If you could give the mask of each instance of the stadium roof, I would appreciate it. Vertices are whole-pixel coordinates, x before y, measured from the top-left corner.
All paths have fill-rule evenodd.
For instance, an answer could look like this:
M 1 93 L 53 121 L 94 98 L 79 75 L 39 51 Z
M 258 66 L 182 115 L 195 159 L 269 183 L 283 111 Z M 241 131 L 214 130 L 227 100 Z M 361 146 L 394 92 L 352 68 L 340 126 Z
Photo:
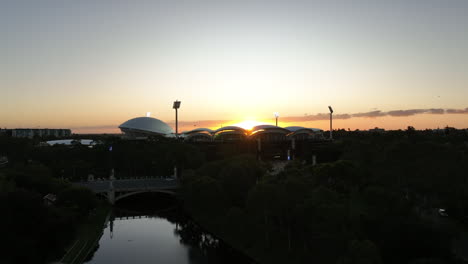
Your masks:
M 182 132 L 185 134 L 200 133 L 212 133 L 215 131 L 207 128 L 197 128 L 189 131 Z
M 252 128 L 251 132 L 251 136 L 256 135 L 267 133 L 276 133 L 287 134 L 292 132 L 282 127 L 271 125 L 260 125 Z
M 174 133 L 173 129 L 168 125 L 162 121 L 158 119 L 150 117 L 138 117 L 129 120 L 120 125 L 119 128 L 124 131 L 125 130 L 129 130 L 141 132 L 145 133 L 162 135 L 166 135 Z
M 233 131 L 244 134 L 248 134 L 248 131 L 243 128 L 236 126 L 224 126 L 226 127 L 222 127 L 214 131 L 215 134 L 222 132 Z
M 307 128 L 299 126 L 288 126 L 290 127 L 286 127 L 284 128 L 292 132 L 296 132 L 300 130 L 310 130 L 314 132 L 318 132 L 323 131 L 323 130 L 316 128 Z

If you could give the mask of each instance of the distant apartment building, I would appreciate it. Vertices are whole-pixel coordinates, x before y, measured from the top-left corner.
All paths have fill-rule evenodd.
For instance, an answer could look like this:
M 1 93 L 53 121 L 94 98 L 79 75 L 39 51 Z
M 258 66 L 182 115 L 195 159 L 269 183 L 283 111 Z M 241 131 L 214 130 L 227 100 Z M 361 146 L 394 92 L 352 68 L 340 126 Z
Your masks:
M 59 137 L 67 137 L 71 135 L 71 130 L 69 129 L 37 129 L 19 128 L 17 129 L 2 129 L 0 134 L 3 134 L 8 135 L 14 137 L 23 138 L 44 137 L 50 136 Z
M 373 129 L 369 129 L 369 132 L 380 133 L 384 133 L 385 131 L 385 129 L 376 127 Z

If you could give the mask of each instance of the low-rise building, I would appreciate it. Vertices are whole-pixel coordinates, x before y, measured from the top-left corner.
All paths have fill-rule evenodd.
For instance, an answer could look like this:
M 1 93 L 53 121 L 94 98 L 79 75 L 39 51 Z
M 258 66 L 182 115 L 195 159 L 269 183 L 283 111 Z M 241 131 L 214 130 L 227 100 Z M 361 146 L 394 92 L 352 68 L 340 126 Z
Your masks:
M 38 129 L 22 128 L 19 128 L 15 129 L 6 129 L 10 131 L 5 133 L 8 134 L 12 136 L 12 137 L 23 138 L 45 137 L 49 136 L 60 137 L 67 137 L 71 136 L 72 133 L 70 129 Z

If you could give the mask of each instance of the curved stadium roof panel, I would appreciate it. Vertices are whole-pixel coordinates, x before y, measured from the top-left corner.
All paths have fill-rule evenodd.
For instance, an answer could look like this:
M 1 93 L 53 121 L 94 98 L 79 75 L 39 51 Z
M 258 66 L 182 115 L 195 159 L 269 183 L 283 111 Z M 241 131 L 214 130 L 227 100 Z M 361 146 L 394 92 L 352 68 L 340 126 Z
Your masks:
M 310 130 L 314 132 L 318 132 L 322 131 L 321 129 L 313 128 L 307 128 L 299 126 L 288 126 L 290 127 L 285 127 L 285 129 L 290 130 L 288 131 L 295 132 L 301 130 Z
M 292 132 L 299 131 L 297 130 L 305 129 L 305 127 L 297 126 L 288 126 L 290 127 L 286 127 L 284 128 Z
M 220 132 L 228 131 L 239 132 L 243 134 L 247 134 L 247 130 L 244 129 L 240 127 L 236 126 L 224 126 L 226 127 L 222 127 L 214 131 L 215 135 L 216 134 Z
M 214 132 L 215 131 L 207 128 L 198 128 L 188 131 L 184 132 L 184 134 L 200 133 L 210 133 L 210 134 Z
M 291 132 L 285 128 L 273 125 L 258 125 L 260 126 L 256 126 L 252 128 L 252 131 L 263 130 L 278 130 L 287 132 Z
M 123 132 L 127 131 L 131 131 L 145 133 L 150 134 L 165 135 L 169 134 L 174 133 L 173 129 L 168 125 L 162 121 L 158 119 L 150 117 L 139 117 L 128 120 L 119 126 L 119 127 Z
M 292 132 L 284 128 L 275 126 L 273 125 L 260 125 L 253 128 L 252 128 L 251 132 L 251 136 L 258 135 L 258 134 L 273 133 L 287 134 Z
M 277 128 L 281 128 L 273 125 L 264 124 L 266 125 L 260 125 L 256 126 L 251 129 L 253 131 L 255 131 L 263 129 Z

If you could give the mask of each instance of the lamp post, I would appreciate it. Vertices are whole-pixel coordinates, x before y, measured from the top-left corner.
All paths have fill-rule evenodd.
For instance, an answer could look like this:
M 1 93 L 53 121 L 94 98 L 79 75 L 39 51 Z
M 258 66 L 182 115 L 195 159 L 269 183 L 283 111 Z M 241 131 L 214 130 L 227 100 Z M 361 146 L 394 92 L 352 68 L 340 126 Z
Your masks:
M 331 140 L 333 139 L 332 134 L 332 118 L 333 110 L 331 106 L 328 106 L 330 113 L 330 140 Z
M 181 102 L 177 100 L 175 101 L 174 101 L 173 105 L 173 109 L 175 109 L 175 118 L 176 134 L 176 138 L 178 138 L 178 110 L 180 107 Z
M 278 126 L 278 122 L 279 114 L 280 113 L 276 112 L 274 114 L 276 122 L 276 126 Z

